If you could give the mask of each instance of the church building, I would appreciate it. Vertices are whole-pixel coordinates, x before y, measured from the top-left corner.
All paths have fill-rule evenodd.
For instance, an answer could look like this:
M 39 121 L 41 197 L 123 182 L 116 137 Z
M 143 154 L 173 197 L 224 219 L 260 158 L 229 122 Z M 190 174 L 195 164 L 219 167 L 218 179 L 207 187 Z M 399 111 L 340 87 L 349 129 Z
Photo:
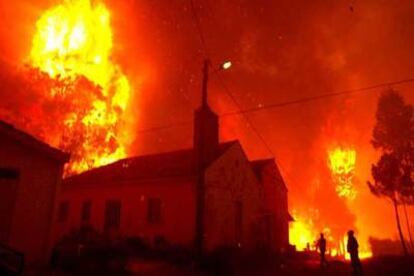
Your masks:
M 211 109 L 205 100 L 200 108 L 195 111 L 194 130 L 194 143 L 192 148 L 163 153 L 132 157 L 70 177 L 64 180 L 61 187 L 55 223 L 53 231 L 55 241 L 67 233 L 84 225 L 88 225 L 99 231 L 129 237 L 138 237 L 152 244 L 157 238 L 161 237 L 171 244 L 191 248 L 195 247 L 207 252 L 223 247 L 232 247 L 247 251 L 266 248 L 278 252 L 284 251 L 288 246 L 288 224 L 290 219 L 287 200 L 287 189 L 274 159 L 249 161 L 239 141 L 219 143 L 219 124 L 218 117 Z

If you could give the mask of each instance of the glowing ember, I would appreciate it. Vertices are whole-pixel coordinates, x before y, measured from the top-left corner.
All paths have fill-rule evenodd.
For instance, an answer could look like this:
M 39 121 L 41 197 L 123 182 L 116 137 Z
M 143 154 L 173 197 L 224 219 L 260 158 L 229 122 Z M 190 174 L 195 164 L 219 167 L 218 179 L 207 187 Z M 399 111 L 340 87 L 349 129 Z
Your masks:
M 329 167 L 336 183 L 336 191 L 339 196 L 344 198 L 351 199 L 355 198 L 357 193 L 353 184 L 353 179 L 355 174 L 356 152 L 355 150 L 347 148 L 337 148 L 328 152 L 329 162 Z
M 93 97 L 85 96 L 82 103 L 65 116 L 61 132 L 74 139 L 75 132 L 82 139 L 76 142 L 77 146 L 69 145 L 73 158 L 67 169 L 69 173 L 80 172 L 90 168 L 107 164 L 125 156 L 125 149 L 120 140 L 120 128 L 121 118 L 126 108 L 129 99 L 130 89 L 128 80 L 118 65 L 113 63 L 111 55 L 112 47 L 112 35 L 109 10 L 101 3 L 91 4 L 90 0 L 69 0 L 46 11 L 37 22 L 36 30 L 30 55 L 30 65 L 46 73 L 53 79 L 59 80 L 65 87 L 52 87 L 47 91 L 49 98 L 64 97 L 70 101 L 80 101 L 74 91 L 66 88 L 78 82 L 80 77 L 84 78 L 98 88 L 84 89 L 83 93 L 90 93 Z M 65 149 L 63 138 L 58 139 L 52 138 L 50 134 L 45 137 L 48 142 Z M 96 139 L 99 132 L 100 139 Z

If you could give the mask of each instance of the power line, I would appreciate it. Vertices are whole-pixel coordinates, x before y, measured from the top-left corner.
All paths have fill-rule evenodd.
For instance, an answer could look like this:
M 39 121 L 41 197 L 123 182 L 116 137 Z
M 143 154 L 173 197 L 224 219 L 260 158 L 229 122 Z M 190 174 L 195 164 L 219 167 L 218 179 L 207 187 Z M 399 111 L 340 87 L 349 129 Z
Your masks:
M 264 137 L 259 131 L 253 123 L 251 119 L 248 117 L 246 113 L 240 113 L 253 131 L 274 159 L 281 173 L 283 178 L 286 179 L 285 177 L 289 178 L 289 181 L 294 182 L 294 178 L 289 174 L 280 158 L 275 156 L 276 155 Z M 219 74 L 216 74 L 223 88 L 234 103 L 238 108 L 241 112 L 241 107 L 236 99 L 233 94 L 223 80 Z
M 270 109 L 284 107 L 297 104 L 310 102 L 321 99 L 355 93 L 368 91 L 390 86 L 412 82 L 414 82 L 414 78 L 407 79 L 373 85 L 361 88 L 347 90 L 336 92 L 328 93 L 311 97 L 304 98 L 296 100 L 273 104 L 255 108 L 245 109 L 243 110 L 219 74 L 216 74 L 223 88 L 228 95 L 239 110 L 235 112 L 229 112 L 220 114 L 220 117 L 224 117 L 238 115 L 243 115 L 243 117 L 253 131 L 275 160 L 283 176 L 287 176 L 291 182 L 296 182 L 295 178 L 290 175 L 286 169 L 281 159 L 277 158 L 270 146 L 262 135 L 247 116 L 248 113 L 264 111 Z M 190 125 L 193 121 L 186 121 L 164 126 L 147 129 L 142 131 L 138 131 L 138 133 L 149 132 L 181 126 Z
M 414 82 L 414 78 L 378 84 L 366 87 L 341 91 L 337 92 L 333 92 L 315 96 L 307 97 L 295 100 L 277 103 L 245 109 L 242 109 L 240 105 L 219 75 L 220 74 L 216 74 L 223 88 L 237 107 L 239 111 L 226 112 L 218 115 L 220 117 L 224 117 L 238 115 L 243 115 L 243 117 L 270 153 L 274 156 L 274 155 L 269 145 L 253 124 L 246 114 L 294 105 L 304 103 L 310 102 L 322 99 L 361 92 L 368 91 L 384 87 L 389 87 L 395 85 Z M 202 28 L 201 23 L 197 14 L 193 0 L 190 0 L 190 5 L 192 17 L 195 23 L 205 57 L 208 57 L 207 43 Z M 173 124 L 139 130 L 134 134 L 140 134 L 164 130 L 176 127 L 189 125 L 193 122 L 189 121 L 183 121 Z
M 153 132 L 155 132 L 172 128 L 189 125 L 193 123 L 193 121 L 184 121 L 176 123 L 161 126 L 148 128 L 138 130 L 133 133 L 135 134 L 143 134 Z
M 199 37 L 201 45 L 202 50 L 204 53 L 205 58 L 209 57 L 208 56 L 208 51 L 206 46 L 206 42 L 202 29 L 201 23 L 199 20 L 195 7 L 194 2 L 193 0 L 189 0 L 190 4 L 190 7 L 192 18 L 195 24 Z M 192 124 L 192 121 L 183 121 L 181 122 L 175 123 L 162 126 L 154 127 L 145 129 L 141 129 L 135 132 L 134 134 L 143 134 L 158 131 L 169 129 L 171 128 L 183 126 Z
M 196 24 L 200 39 L 205 54 L 208 59 L 208 57 L 207 44 L 204 36 L 201 24 L 199 17 L 198 17 L 195 9 L 193 0 L 190 0 L 193 18 Z M 270 147 L 262 135 L 260 134 L 246 114 L 242 113 L 241 113 L 246 122 L 250 125 L 251 129 L 254 131 L 271 155 L 274 156 L 274 155 Z M 220 75 L 216 74 L 222 86 L 239 110 L 241 110 L 241 107 L 229 89 L 225 84 Z
M 282 102 L 256 107 L 244 109 L 239 109 L 238 111 L 226 112 L 219 114 L 219 117 L 238 116 L 236 115 L 258 112 L 265 111 L 269 109 L 273 109 L 280 108 L 303 103 L 306 103 L 327 98 L 349 94 L 354 94 L 360 92 L 364 92 L 390 86 L 414 82 L 414 78 L 407 79 L 396 81 L 383 83 L 365 87 L 328 93 L 320 95 L 298 99 L 290 101 Z M 134 133 L 136 134 L 146 133 L 164 130 L 171 128 L 189 125 L 191 125 L 193 121 L 183 121 L 179 122 L 161 126 L 143 129 L 138 130 Z M 234 98 L 233 96 L 230 97 Z
M 270 154 L 274 157 L 275 156 L 271 148 L 260 132 L 257 129 L 245 113 L 240 113 L 248 124 L 249 124 L 250 128 L 254 131 L 256 135 L 266 148 Z M 239 110 L 240 111 L 241 111 L 241 107 L 236 99 L 227 86 L 224 82 L 219 74 L 216 74 L 216 75 L 220 82 L 223 88 L 228 95 Z
M 315 96 L 307 97 L 295 100 L 277 103 L 240 110 L 239 111 L 227 112 L 220 114 L 220 118 L 221 117 L 236 115 L 243 113 L 250 113 L 262 111 L 264 110 L 277 108 L 309 102 L 318 100 L 328 98 L 345 95 L 358 93 L 359 92 L 365 92 L 376 89 L 386 87 L 390 87 L 394 85 L 404 84 L 405 83 L 414 82 L 414 78 L 408 78 L 410 79 L 405 79 L 397 81 L 383 83 L 365 87 L 361 88 L 345 90 L 337 92 L 333 92 Z
M 194 1 L 192 0 L 190 0 L 190 4 L 192 16 L 195 23 L 200 40 L 202 48 L 203 52 L 204 50 L 204 55 L 207 59 L 208 56 L 208 53 L 206 41 L 203 33 L 201 23 L 198 16 L 194 5 Z

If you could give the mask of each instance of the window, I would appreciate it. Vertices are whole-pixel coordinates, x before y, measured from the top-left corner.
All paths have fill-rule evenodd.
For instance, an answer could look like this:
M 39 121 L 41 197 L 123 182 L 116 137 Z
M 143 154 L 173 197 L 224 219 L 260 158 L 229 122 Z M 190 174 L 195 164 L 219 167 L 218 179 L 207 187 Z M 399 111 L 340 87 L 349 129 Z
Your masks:
M 0 243 L 8 243 L 11 232 L 13 217 L 13 212 L 16 200 L 17 191 L 19 183 L 19 177 L 18 170 L 11 169 L 7 168 L 0 168 Z
M 19 179 L 20 173 L 17 169 L 5 168 L 0 168 L 0 179 L 8 179 L 12 180 Z
M 58 211 L 58 222 L 63 222 L 67 221 L 69 212 L 69 203 L 68 201 L 64 201 L 60 203 Z
M 153 224 L 157 224 L 161 222 L 161 200 L 156 198 L 149 198 L 148 200 L 147 219 L 148 223 Z
M 108 200 L 106 203 L 105 211 L 105 215 L 104 228 L 105 230 L 113 228 L 118 229 L 120 225 L 121 206 L 121 202 L 118 200 Z
M 243 206 L 241 201 L 236 201 L 235 204 L 235 235 L 236 241 L 239 245 L 240 244 L 242 240 L 243 228 Z
M 91 200 L 86 200 L 88 201 L 84 201 L 82 205 L 81 216 L 81 222 L 84 223 L 88 223 L 90 221 L 91 213 L 91 208 L 92 204 Z

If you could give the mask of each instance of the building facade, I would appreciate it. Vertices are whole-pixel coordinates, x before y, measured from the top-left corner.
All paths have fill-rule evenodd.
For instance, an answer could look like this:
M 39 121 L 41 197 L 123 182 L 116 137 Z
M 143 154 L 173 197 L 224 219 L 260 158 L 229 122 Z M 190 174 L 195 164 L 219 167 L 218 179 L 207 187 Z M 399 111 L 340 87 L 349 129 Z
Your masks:
M 170 152 L 129 158 L 73 176 L 64 180 L 59 198 L 59 206 L 57 210 L 57 218 L 53 231 L 53 238 L 56 242 L 64 235 L 85 225 L 91 226 L 97 230 L 115 235 L 140 237 L 150 244 L 160 236 L 171 244 L 192 248 L 197 238 L 197 219 L 200 215 L 199 210 L 202 210 L 202 238 L 204 251 L 211 251 L 221 247 L 236 247 L 246 251 L 262 248 L 268 248 L 275 251 L 283 251 L 288 245 L 288 236 L 287 225 L 289 218 L 287 206 L 287 191 L 274 160 L 249 161 L 239 141 L 219 143 L 218 132 L 218 116 L 206 105 L 195 111 L 194 148 Z M 200 182 L 202 186 L 203 208 L 199 209 L 200 191 Z
M 24 254 L 27 263 L 45 263 L 51 246 L 50 239 L 53 217 L 53 213 L 57 190 L 62 178 L 63 166 L 70 156 L 57 150 L 4 122 L 0 121 L 0 242 Z

